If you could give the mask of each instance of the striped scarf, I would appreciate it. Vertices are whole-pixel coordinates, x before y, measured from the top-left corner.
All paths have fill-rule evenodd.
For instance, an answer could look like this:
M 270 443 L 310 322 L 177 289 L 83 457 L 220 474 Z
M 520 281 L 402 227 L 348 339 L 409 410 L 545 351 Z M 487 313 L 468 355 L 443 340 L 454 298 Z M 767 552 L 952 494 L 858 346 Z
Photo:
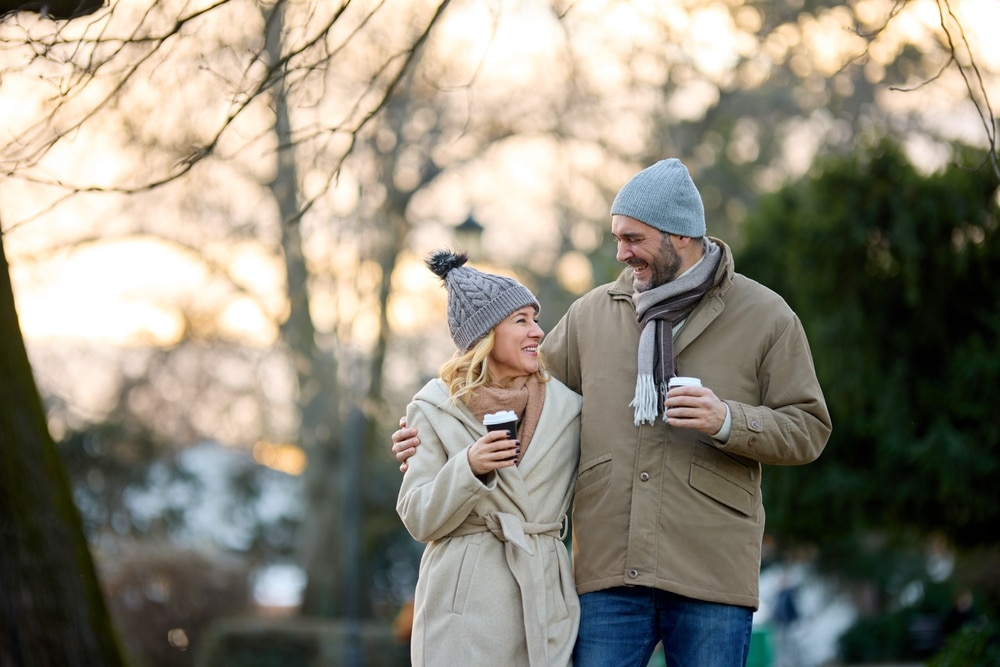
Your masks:
M 642 328 L 638 350 L 638 372 L 635 395 L 629 406 L 634 408 L 634 422 L 637 427 L 644 421 L 653 424 L 666 397 L 668 379 L 676 374 L 676 360 L 673 353 L 673 328 L 685 320 L 698 304 L 708 289 L 713 285 L 717 268 L 723 255 L 719 246 L 704 239 L 705 253 L 702 260 L 686 273 L 662 285 L 643 292 L 635 292 L 632 297 L 636 310 L 638 322 Z M 662 418 L 666 420 L 665 410 Z

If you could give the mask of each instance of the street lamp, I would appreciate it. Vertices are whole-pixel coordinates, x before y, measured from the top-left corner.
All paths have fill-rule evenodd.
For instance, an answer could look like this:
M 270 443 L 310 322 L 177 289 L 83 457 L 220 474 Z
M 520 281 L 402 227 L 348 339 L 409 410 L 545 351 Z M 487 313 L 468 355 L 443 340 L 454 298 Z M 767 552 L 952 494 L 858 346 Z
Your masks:
M 460 247 L 460 249 L 465 251 L 471 256 L 477 258 L 481 256 L 482 246 L 482 236 L 485 229 L 470 213 L 466 220 L 457 226 L 453 230 L 455 241 Z

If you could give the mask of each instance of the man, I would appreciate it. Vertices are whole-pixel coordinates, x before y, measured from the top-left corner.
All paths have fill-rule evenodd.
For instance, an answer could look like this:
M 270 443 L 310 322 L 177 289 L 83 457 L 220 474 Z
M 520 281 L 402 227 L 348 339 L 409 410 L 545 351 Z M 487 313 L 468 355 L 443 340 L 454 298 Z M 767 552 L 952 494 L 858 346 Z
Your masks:
M 617 281 L 598 287 L 574 302 L 541 346 L 550 372 L 583 396 L 580 461 L 573 512 L 573 563 L 582 614 L 574 661 L 575 667 L 646 666 L 657 642 L 662 641 L 668 664 L 683 667 L 732 667 L 745 665 L 749 649 L 753 611 L 757 609 L 760 554 L 765 515 L 760 492 L 761 464 L 798 465 L 817 459 L 829 438 L 831 423 L 801 323 L 777 293 L 735 272 L 731 251 L 721 240 L 707 237 L 702 199 L 682 162 L 668 158 L 638 173 L 620 190 L 612 206 L 612 232 L 618 243 L 617 259 L 627 264 Z M 394 453 L 403 464 L 419 442 L 413 430 L 402 428 L 393 435 Z M 667 380 L 674 375 L 698 377 L 703 385 L 665 389 Z

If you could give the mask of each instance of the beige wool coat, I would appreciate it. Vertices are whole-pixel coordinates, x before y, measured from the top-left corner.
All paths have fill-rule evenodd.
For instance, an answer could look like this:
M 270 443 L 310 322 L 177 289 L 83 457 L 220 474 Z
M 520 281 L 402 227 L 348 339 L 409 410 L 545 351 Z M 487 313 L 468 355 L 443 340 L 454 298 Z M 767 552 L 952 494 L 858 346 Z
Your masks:
M 765 512 L 761 489 L 762 464 L 794 466 L 810 462 L 820 455 L 831 433 L 831 423 L 801 321 L 777 293 L 735 272 L 730 248 L 713 238 L 724 252 L 714 283 L 675 336 L 674 347 L 680 375 L 697 377 L 728 405 L 732 419 L 731 433 L 725 444 L 695 430 L 670 427 L 659 416 L 654 424 L 635 425 L 631 401 L 635 392 L 640 329 L 632 299 L 632 270 L 626 268 L 616 282 L 599 286 L 576 301 L 542 344 L 549 371 L 583 396 L 580 467 L 573 512 L 573 558 L 578 594 L 620 586 L 647 586 L 706 601 L 758 608 L 758 585 Z
M 422 443 L 403 476 L 396 509 L 412 537 L 427 544 L 421 560 L 415 596 L 415 610 L 411 647 L 412 665 L 432 667 L 467 667 L 471 665 L 538 666 L 569 666 L 579 624 L 579 604 L 572 579 L 569 555 L 563 542 L 579 457 L 579 425 L 580 397 L 555 379 L 545 384 L 545 398 L 538 425 L 519 465 L 492 472 L 483 481 L 472 474 L 466 450 L 487 431 L 462 402 L 451 402 L 445 383 L 434 379 L 417 393 L 407 410 L 407 424 L 418 429 Z

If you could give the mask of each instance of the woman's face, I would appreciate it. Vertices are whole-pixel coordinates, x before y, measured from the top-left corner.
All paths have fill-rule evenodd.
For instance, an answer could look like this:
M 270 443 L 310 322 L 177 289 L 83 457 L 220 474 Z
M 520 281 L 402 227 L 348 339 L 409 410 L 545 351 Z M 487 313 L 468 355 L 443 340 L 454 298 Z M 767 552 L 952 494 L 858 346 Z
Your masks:
M 494 345 L 489 357 L 490 372 L 497 380 L 514 377 L 530 375 L 539 369 L 538 349 L 544 333 L 536 321 L 535 307 L 527 306 L 514 312 L 496 326 Z

